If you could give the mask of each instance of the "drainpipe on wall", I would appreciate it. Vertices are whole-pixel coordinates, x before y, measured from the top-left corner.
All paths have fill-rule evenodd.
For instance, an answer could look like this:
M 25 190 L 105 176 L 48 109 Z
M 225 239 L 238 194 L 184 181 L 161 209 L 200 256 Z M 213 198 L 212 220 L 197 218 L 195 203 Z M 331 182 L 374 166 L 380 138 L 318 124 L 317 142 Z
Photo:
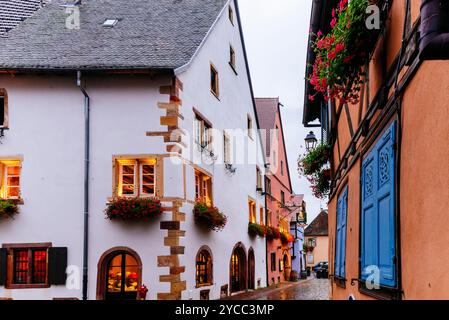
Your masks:
M 265 196 L 264 194 L 265 206 L 265 223 L 268 227 L 268 212 L 267 189 L 267 174 L 268 168 L 267 170 L 267 166 L 265 163 L 265 170 L 266 168 L 264 179 L 264 188 Z M 266 249 L 265 247 L 266 259 L 265 263 L 266 271 L 266 280 L 267 288 L 269 285 L 269 269 L 268 264 L 269 260 L 268 247 L 268 239 L 269 238 L 265 237 L 265 243 Z
M 84 225 L 83 248 L 83 278 L 82 299 L 87 301 L 88 281 L 88 253 L 89 245 L 88 247 L 89 233 L 89 174 L 90 152 L 90 98 L 86 91 L 82 86 L 81 80 L 82 76 L 81 71 L 77 71 L 77 85 L 79 89 L 80 89 L 84 96 L 84 119 L 85 139 L 84 146 L 85 150 L 84 169 Z
M 421 27 L 420 34 L 421 32 L 420 43 L 420 60 L 449 60 L 449 43 L 448 16 L 447 12 L 448 8 L 446 1 L 436 0 L 422 0 L 421 9 Z

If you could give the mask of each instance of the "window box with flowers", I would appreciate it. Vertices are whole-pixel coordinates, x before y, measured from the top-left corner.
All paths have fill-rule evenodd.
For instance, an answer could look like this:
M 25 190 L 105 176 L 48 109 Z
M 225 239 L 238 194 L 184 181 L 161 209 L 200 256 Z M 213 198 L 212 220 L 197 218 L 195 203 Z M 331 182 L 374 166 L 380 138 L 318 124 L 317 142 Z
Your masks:
M 213 206 L 209 206 L 205 203 L 197 202 L 194 207 L 193 211 L 194 217 L 196 224 L 208 230 L 213 231 L 221 231 L 225 226 L 227 222 L 227 216 L 224 214 L 217 208 Z
M 156 198 L 147 197 L 143 198 L 138 198 L 118 197 L 113 199 L 107 204 L 107 208 L 105 209 L 105 213 L 108 219 L 113 220 L 134 221 L 149 220 L 153 220 L 159 217 L 163 213 L 163 209 L 160 201 Z
M 265 226 L 255 223 L 251 223 L 251 221 L 248 225 L 248 233 L 251 237 L 255 237 L 258 236 L 263 238 L 264 237 L 267 235 L 267 229 Z
M 267 232 L 266 236 L 269 241 L 271 241 L 275 240 L 280 239 L 281 235 L 280 229 L 270 226 L 268 227 L 267 228 Z
M 0 218 L 5 217 L 10 217 L 10 218 L 19 213 L 18 201 L 14 200 L 0 200 Z
M 341 0 L 336 8 L 332 9 L 331 31 L 325 35 L 319 30 L 316 35 L 313 47 L 316 57 L 313 67 L 312 74 L 309 79 L 310 83 L 318 94 L 322 94 L 325 101 L 337 99 L 342 103 L 350 103 L 354 104 L 358 103 L 363 81 L 363 70 L 368 58 L 370 49 L 376 38 L 376 33 L 379 30 L 371 30 L 367 28 L 366 23 L 369 13 L 366 7 L 378 1 L 366 0 Z M 309 95 L 309 100 L 315 100 L 315 95 Z

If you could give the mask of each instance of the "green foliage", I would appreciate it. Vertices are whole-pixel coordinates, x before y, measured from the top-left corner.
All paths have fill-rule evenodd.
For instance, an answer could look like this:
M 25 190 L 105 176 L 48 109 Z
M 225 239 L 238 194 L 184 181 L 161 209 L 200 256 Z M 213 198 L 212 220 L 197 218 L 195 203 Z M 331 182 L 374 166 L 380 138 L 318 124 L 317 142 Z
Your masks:
M 263 226 L 256 223 L 249 223 L 248 228 L 248 234 L 251 236 L 256 237 L 254 236 L 265 237 L 267 234 L 267 229 Z
M 14 215 L 19 213 L 19 208 L 16 202 L 15 202 L 11 200 L 0 200 L 0 217 L 5 216 L 11 217 Z
M 196 223 L 204 228 L 208 230 L 215 231 L 221 231 L 225 226 L 227 222 L 227 216 L 221 212 L 218 208 L 214 207 L 210 207 L 203 203 L 196 203 L 193 210 L 194 218 Z

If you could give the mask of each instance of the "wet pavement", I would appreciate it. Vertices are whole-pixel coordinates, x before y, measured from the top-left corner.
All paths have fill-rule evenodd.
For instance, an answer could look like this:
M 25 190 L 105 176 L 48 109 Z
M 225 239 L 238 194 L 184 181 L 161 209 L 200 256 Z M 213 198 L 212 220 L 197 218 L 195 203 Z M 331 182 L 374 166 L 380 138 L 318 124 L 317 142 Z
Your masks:
M 312 276 L 308 280 L 303 280 L 297 283 L 285 283 L 272 288 L 263 289 L 235 296 L 230 299 L 235 300 L 329 300 L 330 281 L 327 279 L 317 279 Z

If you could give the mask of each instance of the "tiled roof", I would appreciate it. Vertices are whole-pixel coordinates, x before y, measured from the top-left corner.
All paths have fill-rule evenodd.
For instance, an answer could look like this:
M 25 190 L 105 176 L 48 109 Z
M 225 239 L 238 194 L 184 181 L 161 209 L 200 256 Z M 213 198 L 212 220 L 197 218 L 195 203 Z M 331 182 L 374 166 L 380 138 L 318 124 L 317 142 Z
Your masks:
M 190 61 L 227 2 L 226 0 L 99 0 L 90 1 L 82 0 L 80 7 L 80 29 L 71 29 L 66 27 L 67 18 L 71 15 L 66 12 L 67 8 L 61 5 L 67 1 L 54 0 L 8 33 L 6 38 L 0 38 L 0 69 L 57 69 L 80 70 L 115 69 L 174 69 L 185 65 Z M 107 19 L 119 19 L 118 23 L 112 28 L 104 27 L 103 22 Z
M 328 234 L 328 214 L 327 212 L 323 210 L 310 224 L 305 230 L 305 236 L 327 236 Z
M 260 128 L 266 130 L 266 135 L 262 137 L 264 147 L 265 147 L 266 156 L 269 157 L 271 148 L 270 130 L 275 129 L 276 115 L 278 111 L 279 103 L 279 98 L 255 98 L 256 103 L 257 115 L 258 115 Z
M 47 0 L 0 0 L 0 36 L 4 36 L 7 32 L 13 29 L 26 19 L 33 15 L 34 13 L 44 5 Z

